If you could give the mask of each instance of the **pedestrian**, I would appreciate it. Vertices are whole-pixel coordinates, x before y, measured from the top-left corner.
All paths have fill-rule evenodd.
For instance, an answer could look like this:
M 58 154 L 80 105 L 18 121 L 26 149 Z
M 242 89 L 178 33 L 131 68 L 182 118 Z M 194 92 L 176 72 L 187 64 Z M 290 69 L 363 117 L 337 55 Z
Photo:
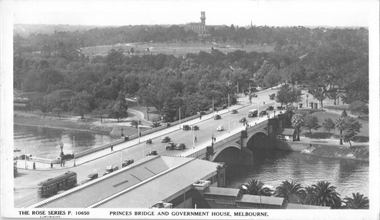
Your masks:
M 65 160 L 63 160 L 63 167 L 65 167 Z
M 214 137 L 214 142 L 216 142 L 216 137 Z
M 62 168 L 63 164 L 63 159 L 61 158 L 60 165 Z
M 50 167 L 52 170 L 53 166 L 53 163 L 51 162 Z
M 194 141 L 197 142 L 197 136 L 195 136 Z
M 113 151 L 113 145 L 111 145 L 110 149 L 111 147 L 111 151 Z

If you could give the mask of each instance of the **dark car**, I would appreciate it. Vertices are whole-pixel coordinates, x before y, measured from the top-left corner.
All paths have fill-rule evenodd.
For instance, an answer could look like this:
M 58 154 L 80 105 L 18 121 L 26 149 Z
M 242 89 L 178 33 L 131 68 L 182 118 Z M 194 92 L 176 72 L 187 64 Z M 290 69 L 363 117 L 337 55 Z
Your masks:
M 270 111 L 274 110 L 274 107 L 273 106 L 269 106 L 265 109 L 268 111 Z
M 167 137 L 164 137 L 161 139 L 161 143 L 166 143 L 171 141 L 170 137 L 166 136 Z
M 251 97 L 255 98 L 256 96 L 257 98 L 257 94 L 253 94 L 255 93 L 251 94 Z
M 122 163 L 122 167 L 125 167 L 135 162 L 134 161 L 133 159 L 128 159 L 130 160 L 126 160 Z
M 260 116 L 267 115 L 268 113 L 267 114 L 266 110 L 262 110 L 260 113 Z
M 217 120 L 221 119 L 221 116 L 220 115 L 216 115 L 215 114 L 214 119 Z
M 183 143 L 176 144 L 176 143 L 171 142 L 166 146 L 166 150 L 184 150 L 186 147 L 187 146 Z
M 189 130 L 191 129 L 189 125 L 183 125 L 183 130 L 186 130 L 184 131 Z
M 158 155 L 157 151 L 155 150 L 153 150 L 149 152 L 146 156 L 151 156 Z
M 270 95 L 269 94 L 270 100 L 274 100 L 275 98 L 275 93 L 274 93 Z
M 103 175 L 103 176 L 113 172 L 117 170 L 118 170 L 118 166 L 114 165 L 106 167 L 106 171 Z
M 192 128 L 190 129 L 195 130 L 199 130 L 199 126 L 198 125 L 194 125 L 190 127 Z
M 80 185 L 84 184 L 98 178 L 98 174 L 96 173 L 91 173 L 93 174 L 89 174 L 85 180 L 80 183 Z
M 231 114 L 237 114 L 239 112 L 235 109 L 231 111 Z
M 244 117 L 239 120 L 240 123 L 244 123 L 248 121 L 247 120 L 246 117 Z

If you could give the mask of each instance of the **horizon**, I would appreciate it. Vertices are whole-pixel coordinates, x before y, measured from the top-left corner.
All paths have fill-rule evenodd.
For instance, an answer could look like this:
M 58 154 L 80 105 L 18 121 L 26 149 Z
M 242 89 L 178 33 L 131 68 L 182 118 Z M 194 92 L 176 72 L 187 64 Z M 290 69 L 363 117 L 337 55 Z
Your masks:
M 130 0 L 123 1 L 117 0 L 112 1 L 96 0 L 74 0 L 58 1 L 34 0 L 30 1 L 14 0 L 13 5 L 13 16 L 14 24 L 78 25 L 85 26 L 109 26 L 164 25 L 183 25 L 193 22 L 200 22 L 200 14 L 203 10 L 206 14 L 206 25 L 232 25 L 242 27 L 251 26 L 288 27 L 300 26 L 311 27 L 369 27 L 374 6 L 378 6 L 378 1 L 372 0 L 358 1 L 354 0 L 344 1 L 302 1 L 298 0 L 272 1 L 253 1 L 245 0 L 231 1 L 223 0 L 219 1 L 211 0 L 202 1 L 198 0 L 193 1 L 185 0 L 146 0 L 142 1 Z

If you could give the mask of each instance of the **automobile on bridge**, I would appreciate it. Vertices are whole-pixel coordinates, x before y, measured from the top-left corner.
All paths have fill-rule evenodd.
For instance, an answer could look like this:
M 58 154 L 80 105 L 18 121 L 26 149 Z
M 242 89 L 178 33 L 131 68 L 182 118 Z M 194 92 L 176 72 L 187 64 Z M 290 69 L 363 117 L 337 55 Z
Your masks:
M 91 173 L 93 174 L 89 174 L 85 180 L 80 183 L 80 185 L 82 185 L 93 180 L 98 178 L 98 174 L 96 173 Z
M 273 111 L 274 110 L 274 106 L 269 106 L 265 109 L 268 111 Z
M 220 126 L 217 127 L 217 131 L 224 131 L 224 127 L 220 125 Z
M 166 143 L 171 141 L 170 137 L 166 136 L 161 139 L 161 143 Z
M 186 130 L 184 131 L 189 130 L 191 129 L 189 125 L 183 125 L 183 130 Z
M 246 117 L 242 117 L 239 121 L 240 123 L 244 123 L 248 121 L 247 120 Z
M 134 161 L 133 159 L 128 159 L 130 160 L 124 160 L 123 164 L 122 162 L 122 167 L 125 167 L 135 162 Z
M 231 111 L 231 114 L 237 114 L 239 112 L 235 109 Z
M 166 150 L 184 150 L 186 147 L 187 146 L 183 143 L 175 144 L 177 143 L 170 142 L 169 143 L 166 147 Z
M 214 119 L 217 120 L 221 119 L 221 116 L 220 115 L 216 115 L 215 114 Z
M 267 110 L 262 110 L 260 113 L 260 117 L 268 114 L 266 111 Z
M 199 126 L 198 125 L 194 125 L 190 127 L 192 128 L 190 129 L 195 130 L 199 130 Z
M 106 172 L 102 175 L 104 176 L 115 171 L 119 169 L 120 168 L 116 165 L 110 165 L 112 166 L 107 166 L 106 168 Z

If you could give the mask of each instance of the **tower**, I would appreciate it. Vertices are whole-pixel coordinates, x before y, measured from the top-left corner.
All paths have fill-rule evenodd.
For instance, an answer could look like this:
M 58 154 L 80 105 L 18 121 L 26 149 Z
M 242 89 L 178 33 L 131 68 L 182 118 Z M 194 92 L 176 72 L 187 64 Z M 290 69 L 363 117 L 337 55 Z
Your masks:
M 203 10 L 201 13 L 201 24 L 204 25 L 205 25 L 205 19 L 206 21 L 205 13 Z

